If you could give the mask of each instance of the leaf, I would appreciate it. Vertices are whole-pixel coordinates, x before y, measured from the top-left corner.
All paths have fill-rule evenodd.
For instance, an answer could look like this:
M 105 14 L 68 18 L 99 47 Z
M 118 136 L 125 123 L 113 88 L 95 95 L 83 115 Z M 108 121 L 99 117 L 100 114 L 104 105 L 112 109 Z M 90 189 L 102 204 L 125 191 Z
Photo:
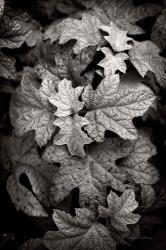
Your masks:
M 13 79 L 13 81 L 16 77 L 16 71 L 15 66 L 16 60 L 12 57 L 7 56 L 0 51 L 0 76 L 7 79 Z
M 52 81 L 46 76 L 38 90 L 35 85 L 39 85 L 36 79 L 36 74 L 32 71 L 28 71 L 24 73 L 21 83 L 21 86 L 17 90 L 15 94 L 12 98 L 10 108 L 10 114 L 11 120 L 15 130 L 15 133 L 20 136 L 29 131 L 35 130 L 36 134 L 35 137 L 37 142 L 39 146 L 44 146 L 50 138 L 55 130 L 55 127 L 53 123 L 54 119 L 53 118 L 53 111 L 49 103 L 50 93 L 55 92 L 55 86 L 54 81 Z
M 119 191 L 123 191 L 125 188 L 124 181 L 125 183 L 125 175 L 119 171 L 118 167 L 115 162 L 120 158 L 127 155 L 130 150 L 132 149 L 130 143 L 122 140 L 111 140 L 107 139 L 106 141 L 98 145 L 96 144 L 89 146 L 86 158 L 82 159 L 75 158 L 71 158 L 69 154 L 64 147 L 51 146 L 47 148 L 43 155 L 43 159 L 48 162 L 53 163 L 60 163 L 61 166 L 58 172 L 53 176 L 52 183 L 51 191 L 52 195 L 55 204 L 63 200 L 74 188 L 79 187 L 79 195 L 80 205 L 83 206 L 89 207 L 94 210 L 100 204 L 105 204 L 107 195 L 106 191 L 108 187 L 112 188 Z
M 1 143 L 4 143 L 1 147 L 1 162 L 6 170 L 10 170 L 10 174 L 7 180 L 7 190 L 10 196 L 12 201 L 15 205 L 18 210 L 21 210 L 25 213 L 31 216 L 48 216 L 43 206 L 44 205 L 45 207 L 49 206 L 49 196 L 48 194 L 51 176 L 56 170 L 56 166 L 52 170 L 51 165 L 43 164 L 40 159 L 37 150 L 33 135 L 32 133 L 28 133 L 23 137 L 19 138 L 13 137 L 5 137 L 1 138 Z M 31 187 L 30 189 L 25 185 L 21 181 L 21 177 L 26 177 L 29 182 Z
M 82 19 L 80 20 L 72 18 L 67 18 L 62 21 L 59 24 L 55 23 L 56 31 L 55 37 L 54 37 L 50 34 L 49 35 L 51 39 L 52 42 L 56 41 L 59 35 L 59 42 L 60 44 L 64 44 L 69 41 L 74 39 L 75 41 L 76 39 L 76 43 L 74 46 L 73 50 L 75 54 L 79 53 L 81 50 L 89 46 L 96 46 L 103 43 L 103 39 L 99 31 L 101 24 L 100 20 L 96 17 L 92 15 L 85 13 L 82 14 Z M 53 27 L 54 31 L 53 34 L 55 33 L 55 29 Z M 46 31 L 47 33 L 52 33 L 47 31 Z M 48 39 L 48 34 L 47 37 Z
M 5 0 L 1 0 L 0 5 L 0 17 L 3 15 L 5 2 L 3 1 Z
M 108 204 L 108 208 L 103 207 L 99 205 L 98 211 L 99 209 L 99 216 L 103 217 L 107 217 L 110 218 L 110 222 L 113 228 L 120 232 L 128 232 L 129 230 L 127 226 L 128 225 L 137 223 L 140 218 L 140 215 L 131 213 L 137 208 L 138 204 L 138 203 L 135 199 L 135 195 L 133 190 L 125 190 L 121 196 L 120 197 L 115 193 L 111 191 L 108 197 L 107 198 Z
M 24 24 L 24 23 L 13 19 L 12 21 L 8 16 L 3 15 L 1 18 L 0 23 L 0 48 L 4 48 L 4 47 L 12 49 L 21 47 L 21 46 L 29 35 L 30 35 L 30 30 Z
M 155 194 L 155 192 L 152 186 L 148 185 L 146 185 L 142 184 L 141 187 L 141 197 L 143 204 L 144 209 L 148 209 L 148 208 L 152 207 L 152 206 L 156 199 Z
M 101 60 L 98 64 L 100 66 L 104 68 L 104 72 L 105 76 L 108 75 L 116 73 L 118 70 L 122 72 L 122 73 L 126 73 L 127 66 L 126 65 L 125 60 L 128 60 L 128 55 L 125 53 L 118 53 L 114 55 L 110 49 L 106 47 L 104 47 L 100 50 L 104 53 L 105 57 L 105 58 Z
M 102 30 L 108 33 L 108 35 L 104 35 L 104 37 L 108 42 L 111 46 L 114 51 L 120 52 L 131 49 L 132 47 L 132 45 L 128 43 L 133 41 L 133 39 L 129 37 L 127 37 L 127 31 L 120 30 L 113 22 L 110 22 L 109 26 L 104 25 L 100 27 Z
M 88 124 L 88 122 L 86 118 L 77 115 L 77 114 L 73 116 L 75 117 L 65 117 L 59 118 L 54 121 L 54 125 L 55 125 L 60 128 L 60 132 L 56 135 L 54 139 L 54 143 L 57 145 L 62 145 L 67 144 L 69 151 L 71 154 L 72 155 L 76 155 L 81 157 L 85 157 L 84 146 L 85 144 L 89 144 L 93 141 L 82 131 L 82 127 Z
M 74 89 L 72 87 L 72 83 L 66 79 L 65 79 L 61 81 L 58 86 L 58 93 L 49 97 L 49 101 L 55 106 L 57 107 L 57 111 L 55 113 L 56 116 L 60 117 L 64 117 L 76 113 L 82 109 L 84 105 L 84 103 L 79 101 L 78 99 L 81 94 L 83 90 L 83 87 L 78 87 Z
M 165 68 L 165 58 L 161 57 L 159 54 L 160 51 L 158 47 L 150 41 L 146 41 L 142 42 L 139 42 L 135 43 L 134 47 L 129 51 L 129 55 L 130 59 L 131 62 L 138 71 L 141 76 L 144 77 L 147 73 L 149 71 L 153 72 L 155 75 L 159 84 L 162 86 L 165 86 L 166 77 Z
M 85 250 L 83 249 L 92 250 L 95 248 L 97 250 L 115 250 L 116 246 L 115 242 L 106 228 L 101 224 L 95 221 L 95 216 L 93 212 L 85 208 L 76 209 L 76 216 L 72 217 L 71 215 L 59 210 L 54 210 L 53 217 L 55 223 L 58 227 L 60 231 L 51 231 L 46 233 L 44 237 L 44 243 L 47 248 L 51 250 L 57 249 L 58 250 Z
M 128 156 L 121 160 L 120 166 L 131 176 L 135 183 L 151 185 L 156 183 L 159 179 L 159 173 L 157 169 L 151 164 L 148 161 L 149 158 L 153 156 L 156 152 L 155 146 L 151 143 L 149 137 L 148 139 L 147 135 L 143 134 L 144 135 L 139 135 L 139 138 L 135 141 L 133 143 L 133 149 Z
M 166 38 L 166 25 L 165 27 L 166 19 L 166 10 L 164 10 L 157 18 L 155 23 L 152 28 L 151 38 L 152 42 L 154 42 L 160 49 L 164 49 L 166 46 L 165 42 Z
M 110 130 L 116 133 L 120 136 L 125 139 L 137 139 L 137 134 L 136 129 L 132 123 L 132 119 L 139 116 L 143 115 L 148 108 L 154 100 L 154 96 L 150 89 L 143 85 L 135 89 L 129 88 L 118 90 L 119 81 L 119 74 L 111 75 L 105 77 L 99 85 L 97 89 L 94 91 L 91 85 L 86 86 L 82 95 L 82 99 L 88 111 L 85 116 L 90 123 L 84 127 L 87 131 L 90 137 L 98 142 L 104 141 L 104 134 L 106 130 Z
M 144 33 L 143 29 L 137 25 L 137 22 L 143 20 L 144 18 L 156 16 L 158 14 L 159 14 L 162 9 L 161 5 L 150 3 L 145 3 L 134 6 L 132 0 L 125 1 L 127 0 L 111 0 L 113 1 L 105 0 L 101 1 L 87 1 L 81 2 L 81 4 L 89 6 L 85 6 L 95 10 L 97 8 L 101 9 L 106 15 L 110 21 L 111 21 L 115 24 L 121 29 L 123 30 L 127 30 L 129 35 L 135 35 Z

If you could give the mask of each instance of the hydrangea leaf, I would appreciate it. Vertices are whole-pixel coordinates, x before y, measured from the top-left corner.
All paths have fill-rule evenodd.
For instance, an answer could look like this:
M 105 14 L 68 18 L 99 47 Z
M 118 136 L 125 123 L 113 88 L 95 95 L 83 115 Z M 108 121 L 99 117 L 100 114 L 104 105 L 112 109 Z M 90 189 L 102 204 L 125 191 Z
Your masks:
M 152 207 L 152 206 L 156 199 L 155 192 L 153 187 L 149 185 L 146 185 L 142 184 L 141 187 L 141 197 L 143 205 L 144 210 L 145 209 L 149 209 L 148 208 Z
M 151 185 L 156 183 L 158 181 L 159 177 L 159 173 L 157 169 L 151 164 L 148 161 L 149 158 L 153 156 L 156 152 L 155 146 L 151 143 L 149 138 L 144 134 L 143 136 L 139 134 L 139 138 L 135 141 L 133 143 L 133 149 L 128 156 L 123 159 L 122 160 L 120 164 L 122 167 L 122 169 L 126 171 L 132 178 L 135 182 L 135 183 Z
M 111 187 L 116 190 L 121 191 L 125 189 L 124 181 L 125 183 L 125 175 L 118 171 L 118 166 L 116 166 L 115 161 L 120 158 L 127 154 L 131 149 L 130 143 L 122 140 L 112 141 L 108 139 L 103 144 L 89 146 L 89 150 L 85 159 L 71 158 L 65 147 L 57 148 L 57 146 L 51 146 L 47 148 L 43 156 L 44 160 L 51 163 L 55 163 L 57 162 L 61 164 L 59 172 L 54 175 L 51 189 L 53 198 L 51 199 L 55 201 L 55 204 L 63 200 L 67 196 L 68 196 L 71 190 L 78 187 L 80 192 L 80 202 L 81 206 L 88 206 L 95 210 L 98 204 L 105 204 L 106 200 L 106 191 L 107 187 Z
M 48 194 L 51 176 L 56 170 L 55 165 L 52 170 L 51 165 L 43 164 L 40 159 L 37 150 L 36 145 L 34 141 L 34 137 L 32 133 L 28 133 L 28 134 L 22 137 L 5 137 L 1 138 L 1 142 L 3 142 L 3 146 L 1 146 L 1 162 L 6 170 L 10 170 L 11 173 L 7 180 L 7 190 L 10 196 L 12 201 L 15 205 L 17 209 L 21 210 L 27 214 L 31 216 L 48 216 L 43 206 L 49 206 Z M 32 190 L 30 189 L 22 183 L 20 177 L 26 176 L 31 186 Z
M 138 71 L 141 76 L 144 77 L 147 73 L 149 71 L 153 72 L 155 75 L 158 82 L 161 86 L 165 86 L 166 79 L 165 66 L 166 63 L 164 58 L 159 55 L 160 51 L 160 49 L 154 44 L 150 41 L 145 41 L 143 42 L 135 42 L 135 44 L 131 50 L 129 52 L 130 61 Z
M 131 49 L 132 47 L 132 45 L 128 43 L 133 41 L 133 39 L 127 36 L 127 31 L 122 30 L 117 27 L 113 22 L 110 22 L 109 26 L 104 25 L 100 27 L 102 30 L 108 33 L 108 35 L 104 35 L 104 37 L 108 42 L 111 46 L 114 51 L 119 52 L 120 52 Z
M 51 250 L 57 249 L 58 250 L 85 250 L 83 249 L 92 250 L 95 248 L 97 250 L 116 250 L 116 244 L 109 232 L 103 225 L 95 221 L 95 214 L 91 211 L 85 208 L 81 208 L 75 209 L 76 213 L 76 217 L 72 217 L 71 215 L 59 210 L 54 210 L 53 217 L 54 222 L 58 227 L 59 231 L 51 231 L 46 233 L 44 237 L 44 243 L 47 248 Z
M 6 55 L 0 51 L 0 76 L 7 79 L 16 79 L 16 73 L 15 64 L 16 60 L 12 57 L 10 55 L 10 57 Z
M 86 118 L 79 116 L 77 114 L 73 116 L 75 117 L 69 117 L 71 116 L 65 117 L 63 117 L 56 119 L 53 124 L 60 128 L 60 132 L 56 135 L 54 139 L 54 143 L 57 145 L 62 145 L 67 144 L 69 151 L 71 154 L 72 155 L 76 155 L 81 157 L 85 157 L 84 146 L 85 144 L 89 144 L 93 141 L 86 135 L 86 133 L 82 131 L 82 127 L 88 124 L 88 122 Z
M 52 135 L 55 130 L 55 126 L 53 123 L 54 119 L 53 118 L 53 111 L 50 105 L 49 100 L 49 95 L 55 89 L 54 82 L 47 78 L 42 82 L 40 89 L 37 89 L 36 84 L 38 87 L 38 83 L 36 80 L 34 72 L 30 71 L 24 73 L 21 85 L 13 96 L 11 101 L 10 114 L 11 120 L 17 135 L 22 135 L 28 131 L 35 130 L 36 134 L 36 140 L 39 146 L 45 145 Z
M 101 48 L 101 50 L 104 53 L 105 57 L 105 58 L 101 60 L 98 64 L 100 66 L 104 68 L 104 72 L 105 76 L 108 75 L 113 74 L 117 71 L 122 71 L 120 72 L 125 73 L 127 68 L 125 61 L 126 60 L 128 60 L 128 55 L 125 53 L 118 53 L 114 55 L 110 49 L 106 47 Z
M 61 81 L 58 86 L 58 92 L 56 95 L 54 94 L 49 97 L 49 101 L 55 106 L 57 107 L 57 112 L 56 110 L 55 115 L 59 117 L 63 117 L 76 113 L 82 109 L 84 105 L 84 103 L 79 101 L 78 99 L 82 92 L 83 91 L 83 87 L 79 87 L 75 88 L 72 87 L 72 83 L 66 79 L 65 79 Z
M 55 23 L 55 27 L 54 32 L 56 29 L 56 34 L 54 38 L 53 38 L 50 33 L 51 41 L 53 42 L 57 40 L 59 35 L 59 43 L 62 44 L 66 43 L 71 40 L 76 40 L 76 44 L 74 46 L 73 50 L 75 54 L 79 53 L 81 50 L 89 46 L 96 46 L 103 43 L 104 42 L 99 30 L 101 24 L 100 20 L 96 17 L 87 13 L 83 13 L 82 15 L 82 19 L 80 20 L 72 18 L 67 18 L 62 21 L 59 24 Z M 48 39 L 48 34 L 47 37 Z
M 80 3 L 86 6 L 86 8 L 93 9 L 95 10 L 97 8 L 104 12 L 110 21 L 117 25 L 120 29 L 124 30 L 128 30 L 129 35 L 135 35 L 145 33 L 143 29 L 139 26 L 138 27 L 137 22 L 143 20 L 144 18 L 151 17 L 155 16 L 161 12 L 162 8 L 160 5 L 152 3 L 145 3 L 134 6 L 132 0 L 125 1 L 127 0 L 111 0 L 113 1 L 105 0 L 101 1 L 85 1 Z
M 0 23 L 0 48 L 2 48 L 4 47 L 12 49 L 21 47 L 21 45 L 25 42 L 26 38 L 30 35 L 30 30 L 24 24 L 24 23 L 17 20 L 12 19 L 7 16 L 3 15 L 1 18 Z
M 157 45 L 158 45 L 160 49 L 165 49 L 166 47 L 166 24 L 165 26 L 166 20 L 166 10 L 164 10 L 163 13 L 162 13 L 158 16 L 156 21 L 152 28 L 151 38 L 152 42 L 153 42 Z
M 137 223 L 141 216 L 137 214 L 133 214 L 133 211 L 138 207 L 138 203 L 135 199 L 135 195 L 133 190 L 125 190 L 121 196 L 120 197 L 115 193 L 111 191 L 107 198 L 108 206 L 108 208 L 103 207 L 99 205 L 98 211 L 99 209 L 99 216 L 103 217 L 107 217 L 111 219 L 110 220 L 111 226 L 120 232 L 128 232 L 129 230 L 127 226 L 128 225 Z
M 137 134 L 136 129 L 132 123 L 132 119 L 139 116 L 143 115 L 155 99 L 154 95 L 150 89 L 143 85 L 135 89 L 129 88 L 118 90 L 119 80 L 119 74 L 111 75 L 105 77 L 100 84 L 96 90 L 93 90 L 91 85 L 86 86 L 82 95 L 82 99 L 88 111 L 85 116 L 89 122 L 85 127 L 90 137 L 98 142 L 103 141 L 104 139 L 104 135 L 106 130 L 110 130 L 116 133 L 125 139 L 137 139 Z

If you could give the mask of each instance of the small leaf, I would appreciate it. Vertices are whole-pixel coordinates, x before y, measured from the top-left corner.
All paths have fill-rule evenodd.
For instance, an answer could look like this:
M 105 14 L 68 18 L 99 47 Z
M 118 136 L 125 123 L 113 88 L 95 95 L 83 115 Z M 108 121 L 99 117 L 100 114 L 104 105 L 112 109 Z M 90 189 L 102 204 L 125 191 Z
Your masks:
M 82 131 L 82 127 L 88 124 L 88 122 L 86 118 L 77 115 L 77 114 L 73 116 L 75 117 L 65 117 L 59 118 L 54 121 L 54 125 L 55 125 L 60 128 L 60 132 L 56 135 L 54 139 L 54 143 L 57 145 L 62 145 L 67 144 L 69 151 L 71 154 L 72 155 L 76 155 L 81 157 L 85 157 L 85 153 L 83 148 L 85 144 L 89 144 L 93 141 Z M 77 108 L 79 108 L 78 105 Z
M 76 211 L 76 216 L 72 217 L 71 215 L 59 210 L 54 210 L 53 217 L 55 223 L 58 227 L 60 231 L 51 231 L 46 233 L 44 237 L 44 243 L 47 248 L 51 250 L 81 250 L 87 249 L 88 250 L 93 250 L 94 248 L 97 250 L 116 250 L 116 244 L 109 232 L 103 225 L 95 221 L 95 216 L 93 212 L 85 208 L 77 208 Z
M 122 195 L 118 198 L 117 194 L 111 191 L 107 199 L 108 203 L 108 208 L 106 208 L 99 206 L 98 211 L 99 209 L 99 216 L 103 217 L 107 217 L 110 218 L 110 222 L 113 228 L 120 232 L 128 232 L 129 230 L 127 226 L 128 225 L 137 223 L 140 218 L 140 215 L 131 213 L 137 208 L 138 204 L 135 199 L 135 195 L 133 191 L 134 190 L 125 190 Z
M 72 83 L 66 79 L 65 79 L 61 81 L 58 86 L 58 93 L 54 95 L 54 94 L 49 97 L 49 101 L 52 102 L 50 103 L 57 107 L 57 112 L 56 110 L 55 115 L 59 117 L 63 117 L 76 113 L 82 109 L 84 105 L 84 103 L 79 101 L 78 99 L 81 94 L 83 90 L 83 87 L 78 87 L 74 89 L 72 87 Z
M 104 47 L 100 50 L 104 53 L 105 57 L 105 58 L 101 60 L 98 64 L 100 66 L 104 68 L 104 72 L 105 76 L 108 75 L 113 74 L 118 70 L 122 72 L 123 73 L 125 73 L 127 68 L 126 63 L 123 61 L 128 60 L 128 55 L 125 53 L 118 53 L 114 55 L 110 49 L 106 47 Z
M 109 34 L 104 36 L 104 37 L 108 42 L 111 46 L 113 50 L 119 52 L 131 49 L 132 47 L 133 46 L 128 43 L 133 41 L 133 39 L 129 37 L 127 37 L 127 31 L 124 31 L 120 29 L 112 22 L 110 22 L 109 26 L 101 26 L 100 28 L 104 31 L 108 33 Z

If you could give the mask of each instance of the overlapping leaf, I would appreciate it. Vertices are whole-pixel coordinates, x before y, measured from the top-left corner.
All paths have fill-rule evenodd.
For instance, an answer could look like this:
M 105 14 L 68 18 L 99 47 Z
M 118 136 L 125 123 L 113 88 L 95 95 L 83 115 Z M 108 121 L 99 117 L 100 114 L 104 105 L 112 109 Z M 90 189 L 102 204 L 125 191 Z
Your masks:
M 159 55 L 160 51 L 160 50 L 155 44 L 150 41 L 145 41 L 143 42 L 135 42 L 135 46 L 129 51 L 129 54 L 130 60 L 134 66 L 138 71 L 143 78 L 147 73 L 149 71 L 153 72 L 155 75 L 158 82 L 161 86 L 165 86 L 166 82 L 165 63 L 166 65 L 165 58 Z
M 125 53 L 118 53 L 114 55 L 110 49 L 106 47 L 104 47 L 100 50 L 104 53 L 105 57 L 105 58 L 101 60 L 98 64 L 100 66 L 104 68 L 104 72 L 105 76 L 108 75 L 113 74 L 117 71 L 122 71 L 120 72 L 125 73 L 127 68 L 125 61 L 126 60 L 128 60 L 128 55 Z
M 101 224 L 95 221 L 95 214 L 91 211 L 85 208 L 76 209 L 76 216 L 72 217 L 71 215 L 59 210 L 54 210 L 53 217 L 55 223 L 58 227 L 59 231 L 51 231 L 46 233 L 44 239 L 44 243 L 47 248 L 51 250 L 57 249 L 58 250 L 85 250 L 83 249 L 92 250 L 95 248 L 97 250 L 111 250 L 109 249 L 115 250 L 116 246 L 115 242 L 112 238 L 108 230 Z
M 70 192 L 74 188 L 78 187 L 80 192 L 80 202 L 81 206 L 85 206 L 93 208 L 96 208 L 98 204 L 105 204 L 106 198 L 106 191 L 107 187 L 111 187 L 116 190 L 123 191 L 125 187 L 125 176 L 115 164 L 116 160 L 127 155 L 132 149 L 132 144 L 119 139 L 111 140 L 107 139 L 104 143 L 98 145 L 94 145 L 90 146 L 86 158 L 82 159 L 78 159 L 76 158 L 72 159 L 69 154 L 64 147 L 51 146 L 47 148 L 44 154 L 43 159 L 48 162 L 53 163 L 57 162 L 62 164 L 61 165 L 59 172 L 54 175 L 52 185 L 52 190 L 53 200 L 57 203 L 64 199 Z
M 90 123 L 85 127 L 90 137 L 98 142 L 104 141 L 104 135 L 106 130 L 110 130 L 116 133 L 125 139 L 137 139 L 137 133 L 132 122 L 133 117 L 142 116 L 155 99 L 153 94 L 150 89 L 143 85 L 135 89 L 129 88 L 118 90 L 119 80 L 119 74 L 114 75 L 110 75 L 105 77 L 99 85 L 97 89 L 93 90 L 91 84 L 85 87 L 82 97 L 82 99 L 88 111 L 85 116 Z
M 50 96 L 55 90 L 56 85 L 52 78 L 47 75 L 40 86 L 36 78 L 36 74 L 33 70 L 29 70 L 24 73 L 21 85 L 17 90 L 11 101 L 10 114 L 13 126 L 17 135 L 22 135 L 27 132 L 31 130 L 35 130 L 36 134 L 35 138 L 39 146 L 45 145 L 52 135 L 55 130 L 55 126 L 53 123 L 54 119 L 53 118 L 53 112 L 50 104 L 48 100 Z
M 133 214 L 133 211 L 137 208 L 138 204 L 138 203 L 135 199 L 135 195 L 133 191 L 134 190 L 125 190 L 121 196 L 120 197 L 115 193 L 111 191 L 107 198 L 108 204 L 108 208 L 107 208 L 100 206 L 99 209 L 99 215 L 102 217 L 106 217 L 110 218 L 110 222 L 113 228 L 120 232 L 128 232 L 129 230 L 127 226 L 128 225 L 137 223 L 141 216 L 137 214 Z

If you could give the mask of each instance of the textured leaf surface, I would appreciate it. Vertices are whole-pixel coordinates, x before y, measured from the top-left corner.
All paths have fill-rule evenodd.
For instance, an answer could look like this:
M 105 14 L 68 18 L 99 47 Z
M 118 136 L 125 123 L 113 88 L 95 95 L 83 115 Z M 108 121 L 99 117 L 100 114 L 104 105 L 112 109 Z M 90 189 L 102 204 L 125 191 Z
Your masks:
M 146 209 L 152 207 L 152 206 L 156 199 L 155 194 L 154 188 L 152 186 L 148 185 L 146 185 L 142 184 L 141 187 L 141 197 L 143 205 L 144 208 Z
M 48 206 L 48 197 L 49 183 L 48 179 L 50 179 L 52 171 L 50 171 L 49 166 L 43 165 L 39 157 L 34 140 L 33 134 L 28 134 L 22 137 L 23 138 L 7 137 L 1 138 L 1 142 L 3 142 L 3 146 L 1 146 L 1 161 L 6 169 L 11 170 L 11 173 L 7 181 L 7 190 L 10 196 L 12 201 L 15 205 L 17 209 L 21 210 L 27 214 L 31 216 L 48 216 L 44 209 L 42 205 Z M 21 177 L 26 176 L 31 186 L 32 190 L 27 188 L 21 181 Z M 46 172 L 49 170 L 49 173 Z
M 89 144 L 93 141 L 86 135 L 86 133 L 82 131 L 82 127 L 88 124 L 88 122 L 86 118 L 79 116 L 77 114 L 73 116 L 75 117 L 69 117 L 71 116 L 59 118 L 54 121 L 54 125 L 55 125 L 60 128 L 60 132 L 56 135 L 54 139 L 54 143 L 57 145 L 62 145 L 67 144 L 69 151 L 71 154 L 72 155 L 76 155 L 82 157 L 86 156 L 85 155 L 84 148 L 83 148 L 85 144 Z
M 108 208 L 105 208 L 100 206 L 98 210 L 99 210 L 99 215 L 102 217 L 109 217 L 111 225 L 118 231 L 123 232 L 125 232 L 129 230 L 127 226 L 129 224 L 133 224 L 137 223 L 141 216 L 137 214 L 133 214 L 133 211 L 137 208 L 138 204 L 138 203 L 135 199 L 135 195 L 133 191 L 134 190 L 125 190 L 121 196 L 120 197 L 115 193 L 111 191 L 107 199 L 108 203 Z
M 121 162 L 122 169 L 124 169 L 133 179 L 136 183 L 145 184 L 149 185 L 154 184 L 158 181 L 159 177 L 159 174 L 157 169 L 148 162 L 148 159 L 153 156 L 156 152 L 155 146 L 151 143 L 149 138 L 145 135 L 141 136 L 141 134 L 138 139 L 134 142 L 133 143 L 133 149 L 128 156 L 124 158 Z
M 55 127 L 53 123 L 53 112 L 48 99 L 52 93 L 55 89 L 54 81 L 50 81 L 50 80 L 46 75 L 46 79 L 43 80 L 40 89 L 35 88 L 39 85 L 37 81 L 35 73 L 31 71 L 24 72 L 23 78 L 21 83 L 21 87 L 18 88 L 15 95 L 14 94 L 11 102 L 10 113 L 11 119 L 15 129 L 16 135 L 22 135 L 27 132 L 31 130 L 35 130 L 36 134 L 36 140 L 39 146 L 45 145 L 52 135 L 55 130 Z
M 51 103 L 57 107 L 57 111 L 55 113 L 56 116 L 61 117 L 70 116 L 68 115 L 74 114 L 81 110 L 83 108 L 84 104 L 84 103 L 79 101 L 78 99 L 81 94 L 82 90 L 83 92 L 83 87 L 72 88 L 72 83 L 66 79 L 65 79 L 61 81 L 58 86 L 58 93 L 50 96 L 49 100 Z
M 85 116 L 90 123 L 85 127 L 90 137 L 98 142 L 104 140 L 104 134 L 106 130 L 110 130 L 116 133 L 125 139 L 136 139 L 137 137 L 136 129 L 132 123 L 132 118 L 143 115 L 148 108 L 154 100 L 154 96 L 151 90 L 143 85 L 135 89 L 129 88 L 118 90 L 119 80 L 119 74 L 111 75 L 105 77 L 95 91 L 93 90 L 91 85 L 88 85 L 83 92 L 82 99 L 88 111 Z
M 166 10 L 164 10 L 162 14 L 158 16 L 156 21 L 152 28 L 151 39 L 153 42 L 159 46 L 159 48 L 163 49 L 166 48 Z
M 76 44 L 75 44 L 73 49 L 75 54 L 79 53 L 81 50 L 89 46 L 96 46 L 102 43 L 103 39 L 99 31 L 101 24 L 100 20 L 96 17 L 86 13 L 82 13 L 82 18 L 83 19 L 79 20 L 72 18 L 68 18 L 59 23 L 57 27 L 56 28 L 58 32 L 59 36 L 59 43 L 62 44 L 66 43 L 70 40 L 77 40 Z M 57 40 L 58 39 L 58 35 L 53 39 L 52 37 L 52 42 Z
M 18 250 L 46 250 L 46 249 L 43 243 L 43 240 L 39 238 L 35 239 L 31 239 L 26 241 Z
M 16 20 L 12 20 L 7 16 L 3 15 L 1 18 L 0 25 L 0 48 L 5 47 L 12 49 L 21 47 L 21 46 L 29 35 L 30 35 L 30 33 L 29 29 L 25 26 L 23 22 L 20 22 Z
M 98 64 L 100 66 L 104 68 L 104 72 L 105 76 L 108 75 L 113 74 L 117 71 L 122 71 L 120 72 L 125 73 L 127 68 L 125 61 L 126 60 L 128 60 L 128 55 L 125 53 L 118 53 L 114 55 L 110 49 L 106 47 L 104 47 L 100 50 L 104 53 L 105 57 L 105 58 L 101 60 Z
M 123 191 L 125 187 L 123 183 L 125 180 L 125 176 L 116 165 L 115 161 L 120 158 L 127 155 L 132 149 L 132 145 L 128 142 L 121 140 L 112 140 L 107 139 L 104 143 L 97 145 L 96 144 L 89 147 L 89 152 L 87 153 L 87 157 L 81 160 L 74 158 L 75 159 L 70 158 L 69 154 L 64 147 L 60 148 L 56 146 L 52 146 L 47 148 L 44 154 L 43 159 L 51 163 L 61 163 L 61 168 L 60 166 L 59 172 L 54 175 L 52 185 L 52 190 L 53 200 L 57 203 L 64 199 L 69 193 L 72 189 L 78 187 L 80 192 L 80 200 L 81 206 L 87 206 L 95 209 L 98 204 L 105 204 L 106 198 L 106 191 L 107 187 L 111 187 L 116 190 Z
M 131 49 L 132 47 L 132 45 L 128 43 L 130 42 L 131 43 L 133 39 L 129 37 L 127 37 L 127 31 L 120 30 L 113 22 L 110 22 L 109 26 L 101 26 L 101 29 L 109 34 L 104 36 L 104 37 L 108 42 L 111 46 L 113 50 L 119 52 Z
M 1 52 L 0 53 L 0 76 L 7 79 L 15 79 L 16 77 L 16 73 L 15 64 L 16 60 L 14 58 L 7 56 Z
M 161 86 L 165 86 L 166 82 L 165 63 L 166 65 L 165 59 L 159 55 L 160 51 L 160 49 L 154 44 L 150 41 L 145 41 L 143 42 L 135 43 L 135 45 L 129 52 L 130 61 L 131 61 L 134 66 L 138 71 L 143 78 L 147 73 L 149 71 L 153 72 L 155 75 L 157 79 L 157 80 Z
M 59 210 L 54 210 L 53 217 L 55 223 L 58 227 L 60 231 L 51 231 L 46 233 L 44 239 L 44 243 L 47 248 L 51 250 L 57 249 L 58 250 L 85 250 L 83 249 L 92 250 L 95 248 L 97 250 L 115 250 L 116 245 L 109 232 L 103 225 L 95 221 L 95 216 L 93 212 L 85 208 L 80 209 L 76 209 L 76 216 L 72 217 L 71 215 Z

